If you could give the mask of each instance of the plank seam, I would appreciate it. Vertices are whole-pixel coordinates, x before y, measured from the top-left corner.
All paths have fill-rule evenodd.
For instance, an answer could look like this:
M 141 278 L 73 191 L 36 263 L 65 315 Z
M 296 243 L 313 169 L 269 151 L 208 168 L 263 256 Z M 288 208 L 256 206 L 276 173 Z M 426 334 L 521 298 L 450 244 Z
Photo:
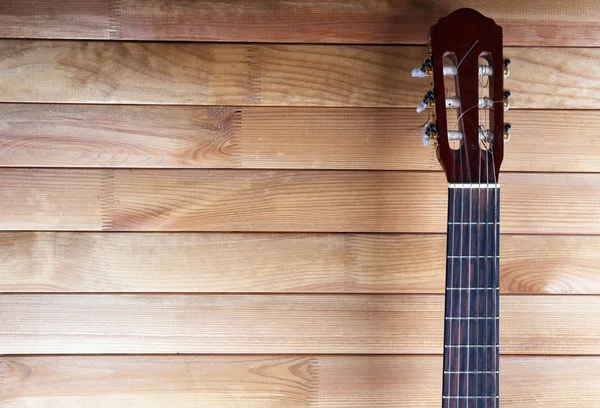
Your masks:
M 319 357 L 311 357 L 307 368 L 309 376 L 308 384 L 309 390 L 307 401 L 307 407 L 309 408 L 315 406 L 319 403 L 320 377 L 319 362 Z
M 114 221 L 114 187 L 115 183 L 114 178 L 114 170 L 110 169 L 102 169 L 100 199 L 101 209 L 101 227 L 103 231 L 109 231 L 113 229 Z
M 260 56 L 260 52 L 261 46 L 257 45 L 250 45 L 248 48 L 248 53 L 247 57 L 248 63 L 248 88 L 249 93 L 248 97 L 249 103 L 253 105 L 262 103 L 262 68 L 260 64 L 261 59 Z
M 121 0 L 111 0 L 109 4 L 109 25 L 108 32 L 110 40 L 122 40 L 122 7 Z
M 215 106 L 213 109 L 213 113 L 218 116 L 222 116 L 226 118 L 222 125 L 219 140 L 217 143 L 219 144 L 219 149 L 224 151 L 231 161 L 229 167 L 238 168 L 242 167 L 242 153 L 240 139 L 242 124 L 242 110 L 238 108 L 231 108 L 223 106 Z
M 344 293 L 357 293 L 358 281 L 357 267 L 359 263 L 357 257 L 356 234 L 349 233 L 344 233 L 344 278 L 345 280 Z

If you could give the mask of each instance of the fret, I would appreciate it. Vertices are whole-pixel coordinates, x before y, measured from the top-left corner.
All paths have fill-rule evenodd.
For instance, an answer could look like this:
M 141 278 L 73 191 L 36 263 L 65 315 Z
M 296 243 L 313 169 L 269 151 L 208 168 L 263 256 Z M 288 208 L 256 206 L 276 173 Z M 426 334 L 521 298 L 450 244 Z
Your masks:
M 444 371 L 445 374 L 497 374 L 500 372 L 498 371 Z
M 448 255 L 447 258 L 454 259 L 489 259 L 500 258 L 500 256 L 498 255 L 464 255 L 458 256 L 452 255 Z
M 474 287 L 470 288 L 450 287 L 446 287 L 446 290 L 449 291 L 470 291 L 489 290 L 500 290 L 500 287 Z
M 447 257 L 486 256 L 499 256 L 499 243 L 497 238 L 499 238 L 499 223 L 494 225 L 477 225 L 473 224 L 457 225 L 449 224 L 447 232 L 450 245 L 447 249 Z
M 484 348 L 470 347 L 465 348 L 463 347 L 452 347 L 444 349 L 445 354 L 453 358 L 444 360 L 443 369 L 446 371 L 494 371 L 500 369 L 495 363 L 495 357 L 498 347 L 488 347 Z
M 497 316 L 495 317 L 445 317 L 446 320 L 492 320 L 499 319 L 499 317 Z
M 445 336 L 445 344 L 459 344 L 463 345 L 478 344 L 498 344 L 496 333 L 497 329 L 496 324 L 497 319 L 495 317 L 491 319 L 479 319 L 475 320 L 471 319 L 458 319 L 446 318 L 445 321 L 446 326 L 449 330 L 447 336 Z
M 497 226 L 501 223 L 498 221 L 496 222 L 448 222 L 448 225 L 490 225 Z
M 449 189 L 497 189 L 501 186 L 497 183 L 449 183 L 448 185 Z
M 499 396 L 443 396 L 443 399 L 494 399 L 499 398 Z
M 446 317 L 495 317 L 499 316 L 497 305 L 494 295 L 498 293 L 498 290 L 458 290 L 451 290 L 446 292 Z

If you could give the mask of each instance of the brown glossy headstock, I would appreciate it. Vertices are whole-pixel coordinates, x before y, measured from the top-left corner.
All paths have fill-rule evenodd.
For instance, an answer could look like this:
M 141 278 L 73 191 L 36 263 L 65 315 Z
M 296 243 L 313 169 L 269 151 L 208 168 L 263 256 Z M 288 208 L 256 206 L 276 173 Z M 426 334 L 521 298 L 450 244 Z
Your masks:
M 435 132 L 437 155 L 450 183 L 475 183 L 497 181 L 499 171 L 503 158 L 504 139 L 508 132 L 504 122 L 504 112 L 509 93 L 505 93 L 503 80 L 509 62 L 503 59 L 503 41 L 502 28 L 491 19 L 471 9 L 460 9 L 440 20 L 431 28 L 430 39 L 431 50 L 429 71 L 433 75 L 434 99 L 430 104 L 434 109 L 435 114 L 432 120 L 433 127 L 431 131 Z M 454 89 L 455 97 L 447 94 L 449 88 Z

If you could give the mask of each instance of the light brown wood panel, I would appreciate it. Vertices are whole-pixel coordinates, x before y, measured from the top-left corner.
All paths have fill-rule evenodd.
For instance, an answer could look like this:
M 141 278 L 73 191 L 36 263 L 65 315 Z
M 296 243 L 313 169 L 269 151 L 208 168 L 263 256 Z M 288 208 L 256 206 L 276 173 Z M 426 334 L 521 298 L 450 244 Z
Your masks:
M 240 131 L 241 109 L 221 106 L 168 106 L 38 104 L 3 104 L 2 109 L 2 122 L 0 126 L 0 165 L 22 167 L 189 167 L 218 167 L 222 168 L 239 167 L 240 156 L 238 147 L 242 141 L 236 134 Z
M 107 200 L 108 196 L 104 192 L 111 187 L 107 183 L 111 178 L 111 171 L 80 171 L 49 169 L 31 171 L 24 169 L 14 169 L 0 175 L 0 211 L 2 215 L 0 222 L 0 228 L 9 230 L 32 229 L 38 228 L 51 230 L 58 229 L 96 230 L 101 229 L 104 222 L 103 207 L 110 204 Z
M 229 407 L 233 405 L 248 407 L 435 407 L 441 399 L 442 362 L 439 356 L 219 356 L 192 356 L 66 356 L 0 357 L 0 363 L 3 367 L 4 392 L 0 396 L 2 406 L 8 408 L 31 406 L 42 408 L 109 407 L 115 408 L 156 407 Z M 528 357 L 502 356 L 501 361 L 501 407 L 530 408 L 563 407 L 566 399 L 572 408 L 595 408 L 600 397 L 600 359 L 596 357 Z
M 95 42 L 6 40 L 0 42 L 0 72 L 4 79 L 0 86 L 1 101 L 43 102 L 198 104 L 255 105 L 328 105 L 367 106 L 394 105 L 420 100 L 427 87 L 426 82 L 414 80 L 412 88 L 405 89 L 400 83 L 407 84 L 407 72 L 425 56 L 424 47 L 347 46 L 275 45 L 232 44 Z
M 442 172 L 243 170 L 158 170 L 0 169 L 0 203 L 4 216 L 0 221 L 0 230 L 54 230 L 169 231 L 336 232 L 446 232 L 447 183 Z M 600 182 L 600 174 L 506 173 L 501 176 L 502 190 L 502 215 L 501 230 L 506 233 L 581 234 L 597 235 L 600 231 L 600 191 L 596 187 Z
M 434 408 L 440 406 L 442 383 L 442 360 L 435 356 L 362 356 L 342 357 L 332 356 L 330 357 L 318 357 L 319 379 L 314 407 L 421 407 Z M 510 408 L 583 407 L 595 407 L 600 399 L 598 366 L 600 362 L 597 357 L 528 357 L 502 356 L 501 360 L 500 389 L 500 408 Z
M 415 107 L 428 89 L 427 80 L 410 78 L 410 70 L 422 63 L 427 48 L 419 46 L 285 45 L 116 42 L 3 40 L 0 44 L 0 70 L 3 80 L 0 84 L 0 102 L 34 102 L 214 105 L 333 106 L 362 107 Z M 513 92 L 510 104 L 516 108 L 531 108 L 550 109 L 575 108 L 600 109 L 600 65 L 595 63 L 600 57 L 600 48 L 508 48 L 505 53 L 513 59 L 513 72 L 504 85 Z
M 111 23 L 118 8 L 113 6 L 118 4 L 120 0 L 63 0 L 59 1 L 47 0 L 3 0 L 0 4 L 0 14 L 2 21 L 0 28 L 0 37 L 9 38 L 66 38 L 89 39 L 110 39 L 109 35 Z
M 1 37 L 48 38 L 73 38 L 204 41 L 265 42 L 330 42 L 410 44 L 425 43 L 430 26 L 438 19 L 459 8 L 471 7 L 496 20 L 504 29 L 504 40 L 508 45 L 598 46 L 600 35 L 596 22 L 600 17 L 596 3 L 592 0 L 577 0 L 559 3 L 549 0 L 522 1 L 512 0 L 500 2 L 489 0 L 450 0 L 420 3 L 403 0 L 380 1 L 360 0 L 319 2 L 302 0 L 286 1 L 265 1 L 221 0 L 208 3 L 187 0 L 153 1 L 131 0 L 90 1 L 6 0 L 0 6 L 0 15 L 3 21 L 0 31 Z
M 421 129 L 427 119 L 423 114 L 419 115 L 412 109 L 374 108 L 286 108 L 242 107 L 239 132 L 236 136 L 240 165 L 244 168 L 299 168 L 413 170 L 441 170 L 434 151 L 422 145 Z M 527 110 L 511 110 L 506 113 L 506 121 L 512 124 L 510 142 L 505 145 L 505 156 L 502 171 L 571 172 L 600 172 L 600 134 L 597 130 L 600 125 L 600 111 L 563 110 L 559 111 Z
M 355 234 L 265 234 L 205 233 L 201 234 L 16 232 L 0 234 L 0 252 L 4 254 L 0 269 L 0 292 L 259 292 L 338 293 L 443 293 L 445 280 L 445 235 Z M 501 284 L 503 293 L 560 294 L 600 294 L 600 252 L 600 236 L 534 236 L 503 235 L 501 245 Z
M 72 105 L 54 104 L 4 104 L 2 110 L 3 121 L 0 125 L 0 166 L 33 167 L 71 167 L 242 168 L 432 170 L 442 171 L 433 150 L 422 146 L 419 131 L 425 118 L 411 109 L 379 108 L 295 108 L 199 106 Z M 559 111 L 513 110 L 507 113 L 507 121 L 512 122 L 511 141 L 506 146 L 504 171 L 600 172 L 600 133 L 596 131 L 600 124 L 600 111 Z
M 4 254 L 4 262 L 0 263 L 0 292 L 342 292 L 442 292 L 443 286 L 444 253 L 439 249 L 445 246 L 445 237 L 432 235 L 318 234 L 245 234 L 223 233 L 194 234 L 116 233 L 27 233 L 0 233 L 0 252 Z
M 270 353 L 378 354 L 383 353 L 438 354 L 442 352 L 444 299 L 441 295 L 158 295 L 5 294 L 0 297 L 0 354 L 50 354 L 155 353 L 159 354 L 194 353 L 226 353 L 241 354 Z M 600 296 L 529 296 L 504 296 L 501 302 L 501 351 L 506 354 L 600 354 Z

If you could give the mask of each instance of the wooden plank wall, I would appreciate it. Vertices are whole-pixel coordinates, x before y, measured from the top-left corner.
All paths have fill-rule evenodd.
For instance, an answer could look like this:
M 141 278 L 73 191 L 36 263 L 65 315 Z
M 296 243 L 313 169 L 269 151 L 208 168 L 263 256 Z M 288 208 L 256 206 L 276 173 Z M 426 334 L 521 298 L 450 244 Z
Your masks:
M 412 108 L 428 87 L 425 82 L 410 78 L 409 72 L 424 56 L 428 28 L 439 18 L 460 7 L 475 7 L 503 25 L 512 74 L 505 84 L 514 94 L 507 117 L 514 127 L 502 170 L 501 329 L 501 406 L 507 408 L 597 408 L 600 404 L 600 136 L 600 8 L 595 0 L 474 1 L 342 0 L 327 1 L 167 0 L 3 0 L 0 6 L 0 407 L 44 407 L 439 407 L 441 393 L 446 185 L 432 150 L 421 146 L 418 130 L 424 120 Z

